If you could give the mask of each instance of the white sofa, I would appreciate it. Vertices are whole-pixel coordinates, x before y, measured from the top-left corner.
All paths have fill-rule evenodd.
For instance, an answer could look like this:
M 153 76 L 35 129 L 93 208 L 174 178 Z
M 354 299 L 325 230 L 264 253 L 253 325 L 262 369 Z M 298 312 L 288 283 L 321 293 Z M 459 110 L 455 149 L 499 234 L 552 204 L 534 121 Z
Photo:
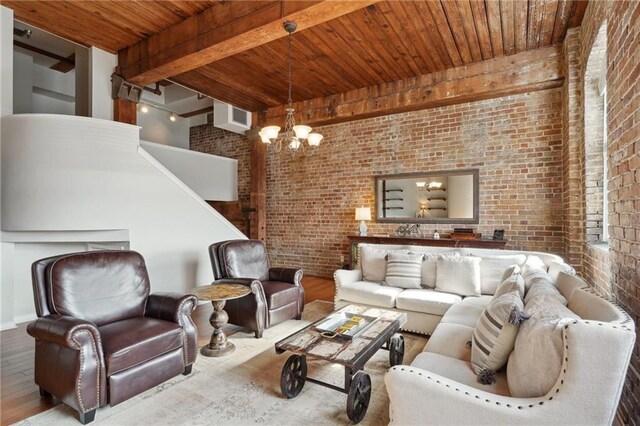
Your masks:
M 451 339 L 451 331 L 440 327 L 472 323 L 477 311 L 469 310 L 461 315 L 445 315 L 422 353 L 417 356 L 410 366 L 397 366 L 390 369 L 384 378 L 390 400 L 390 414 L 391 424 L 405 425 L 429 423 L 459 425 L 472 424 L 511 425 L 515 424 L 538 425 L 609 425 L 613 423 L 635 340 L 635 328 L 633 322 L 625 312 L 590 291 L 581 279 L 561 272 L 555 285 L 568 300 L 568 308 L 582 319 L 569 322 L 562 330 L 563 348 L 560 374 L 551 390 L 545 395 L 534 398 L 518 398 L 510 396 L 505 372 L 499 373 L 497 383 L 488 386 L 478 383 L 469 363 L 469 348 L 462 344 L 462 339 Z
M 418 296 L 419 289 L 408 293 L 428 302 L 411 305 L 425 308 L 419 311 L 389 305 L 384 308 L 401 310 L 407 313 L 409 320 L 407 329 L 432 335 L 423 351 L 408 365 L 393 366 L 384 377 L 390 401 L 391 425 L 430 424 L 470 425 L 474 424 L 581 425 L 611 424 L 614 419 L 635 340 L 635 326 L 629 316 L 616 306 L 592 292 L 584 281 L 571 274 L 553 272 L 554 286 L 566 300 L 568 309 L 579 318 L 563 322 L 561 328 L 556 330 L 561 339 L 557 352 L 556 364 L 559 368 L 559 374 L 552 388 L 543 396 L 525 398 L 511 396 L 507 374 L 508 366 L 497 372 L 495 383 L 488 385 L 480 383 L 471 363 L 471 349 L 469 345 L 477 320 L 493 296 L 466 297 L 438 310 L 437 296 L 431 296 L 432 290 L 423 290 L 428 296 Z M 389 292 L 387 286 L 363 281 L 361 268 L 353 271 L 336 271 L 336 307 L 350 303 L 374 305 L 391 304 L 389 295 L 393 293 L 396 303 L 404 290 Z M 465 249 L 463 253 L 486 257 L 518 253 L 507 251 Z M 535 253 L 548 266 L 562 260 L 557 256 Z M 404 246 L 386 246 L 389 250 L 415 248 Z
M 456 248 L 403 245 L 381 245 L 360 243 L 358 247 L 359 255 L 356 270 L 337 270 L 334 274 L 336 288 L 334 304 L 336 309 L 349 304 L 356 304 L 377 307 L 405 312 L 408 320 L 402 329 L 407 331 L 431 335 L 449 308 L 462 302 L 464 298 L 455 294 L 441 292 L 433 289 L 405 289 L 387 286 L 380 283 L 363 280 L 363 269 L 369 265 L 363 265 L 362 251 L 371 248 L 382 250 L 422 253 L 444 253 L 457 252 L 463 255 L 479 256 L 484 261 L 480 263 L 482 296 L 466 298 L 465 304 L 483 307 L 491 298 L 496 286 L 488 282 L 488 278 L 500 277 L 504 270 L 492 271 L 485 270 L 493 264 L 487 260 L 507 256 L 522 256 L 523 260 L 529 255 L 534 255 L 541 259 L 548 268 L 553 263 L 564 264 L 563 259 L 556 255 L 544 253 L 489 249 Z M 505 262 L 507 266 L 512 262 Z M 378 261 L 384 262 L 384 258 Z

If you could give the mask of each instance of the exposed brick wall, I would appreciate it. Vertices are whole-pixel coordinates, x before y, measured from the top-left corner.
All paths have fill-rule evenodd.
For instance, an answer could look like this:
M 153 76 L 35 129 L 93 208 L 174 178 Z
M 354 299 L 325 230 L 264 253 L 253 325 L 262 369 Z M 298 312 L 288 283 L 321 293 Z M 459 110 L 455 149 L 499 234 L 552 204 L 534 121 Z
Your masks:
M 308 274 L 330 276 L 340 265 L 340 255 L 348 256 L 347 235 L 354 234 L 358 225 L 354 218 L 355 208 L 362 205 L 374 208 L 374 175 L 468 168 L 480 168 L 480 223 L 477 230 L 491 236 L 495 228 L 503 228 L 510 248 L 563 253 L 562 216 L 562 89 L 554 89 L 533 93 L 393 115 L 322 127 L 318 129 L 326 137 L 316 155 L 292 160 L 286 155 L 269 154 L 267 184 L 267 238 L 271 259 L 278 266 L 301 266 Z M 368 222 L 369 232 L 393 234 L 398 225 Z M 423 225 L 426 232 L 451 230 L 455 225 Z
M 241 204 L 244 208 L 249 205 L 250 186 L 250 155 L 249 142 L 244 136 L 215 127 L 211 124 L 196 126 L 190 128 L 190 149 L 196 151 L 237 159 L 238 163 L 238 197 Z M 245 228 L 244 222 L 239 218 L 229 218 L 232 223 L 240 230 L 244 232 Z
M 612 293 L 616 301 L 631 314 L 637 326 L 640 322 L 640 77 L 640 1 L 616 1 L 608 3 L 607 20 L 607 42 L 608 64 L 607 82 L 608 100 L 609 208 Z M 640 339 L 637 339 L 619 411 L 622 415 L 622 419 L 632 425 L 640 425 Z
M 564 246 L 566 259 L 575 268 L 578 273 L 582 273 L 582 267 L 584 244 L 584 172 L 583 113 L 582 77 L 581 72 L 580 42 L 581 28 L 573 28 L 568 31 L 564 42 L 565 72 L 565 80 L 563 88 L 563 209 Z
M 606 31 L 607 69 L 607 118 L 608 168 L 609 252 L 604 251 L 586 243 L 582 256 L 583 274 L 587 281 L 601 294 L 612 298 L 630 314 L 637 325 L 640 319 L 640 96 L 639 76 L 640 72 L 640 1 L 598 1 L 589 2 L 579 35 L 578 47 L 579 57 L 574 70 L 588 88 L 595 69 L 590 67 L 590 56 L 601 47 L 597 41 L 603 37 L 602 31 Z M 594 177 L 591 168 L 600 159 L 589 158 L 590 145 L 597 140 L 597 116 L 601 115 L 598 103 L 590 102 L 589 93 L 583 93 L 582 98 L 584 105 L 568 102 L 568 115 L 578 115 L 584 117 L 584 135 L 581 140 L 587 149 L 586 165 L 584 179 L 587 196 L 582 195 L 587 213 L 584 229 L 589 230 L 590 208 Z M 618 412 L 619 419 L 625 424 L 640 425 L 640 344 L 637 340 Z M 575 145 L 578 140 L 577 133 L 565 140 L 565 145 Z M 572 196 L 578 194 L 572 188 L 568 188 Z

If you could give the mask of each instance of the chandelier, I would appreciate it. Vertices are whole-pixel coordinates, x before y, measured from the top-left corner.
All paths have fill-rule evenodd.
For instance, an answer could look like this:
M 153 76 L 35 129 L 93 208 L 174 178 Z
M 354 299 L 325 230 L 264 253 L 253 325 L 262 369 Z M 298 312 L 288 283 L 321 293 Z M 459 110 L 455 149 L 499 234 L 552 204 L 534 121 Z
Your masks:
M 262 142 L 266 144 L 269 149 L 276 152 L 281 152 L 284 146 L 294 156 L 299 153 L 306 155 L 312 155 L 315 150 L 320 144 L 323 138 L 322 134 L 316 133 L 312 133 L 312 127 L 300 124 L 296 125 L 294 115 L 294 109 L 292 106 L 292 67 L 291 38 L 292 33 L 297 29 L 297 25 L 293 22 L 284 22 L 284 28 L 288 35 L 288 105 L 286 109 L 286 114 L 284 132 L 280 133 L 281 128 L 275 125 L 263 127 L 259 133 Z

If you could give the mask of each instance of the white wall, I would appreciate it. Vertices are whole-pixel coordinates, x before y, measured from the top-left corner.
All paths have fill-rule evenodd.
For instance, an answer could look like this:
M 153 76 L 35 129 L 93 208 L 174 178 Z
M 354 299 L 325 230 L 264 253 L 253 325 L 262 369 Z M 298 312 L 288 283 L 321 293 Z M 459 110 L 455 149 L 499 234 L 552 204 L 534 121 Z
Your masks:
M 245 238 L 243 234 L 207 204 L 139 146 L 137 126 L 84 117 L 22 114 L 4 117 L 2 121 L 2 226 L 3 234 L 27 231 L 75 231 L 128 229 L 131 249 L 139 251 L 146 259 L 153 291 L 172 291 L 185 292 L 195 286 L 209 283 L 213 278 L 207 252 L 208 245 L 221 240 Z M 14 300 L 19 302 L 31 298 L 31 284 L 21 277 L 14 288 Z M 20 275 L 25 273 L 24 266 L 38 259 L 44 247 L 19 254 Z M 13 314 L 18 318 L 29 314 L 17 309 Z
M 0 117 L 13 113 L 13 24 L 14 19 L 12 10 L 0 5 Z M 13 296 L 13 286 L 7 287 L 0 285 L 0 324 L 13 320 L 12 302 Z M 11 274 L 11 263 L 6 261 L 6 255 L 9 254 L 8 247 L 4 243 L 0 242 L 0 282 L 4 282 Z M 0 162 L 0 188 L 2 185 L 2 167 Z M 0 196 L 0 213 L 2 209 L 2 200 Z M 2 139 L 0 136 L 0 152 L 2 145 Z
M 234 201 L 238 200 L 237 185 L 237 160 L 155 143 L 142 141 L 140 145 L 157 160 L 204 200 L 223 201 Z
M 117 65 L 117 55 L 112 54 L 92 46 L 89 50 L 89 80 L 91 89 L 89 93 L 90 115 L 95 118 L 113 120 L 113 101 L 111 97 L 111 75 Z
M 33 110 L 33 97 L 32 93 L 33 89 L 33 57 L 16 51 L 14 54 L 14 82 L 13 87 L 14 91 L 13 106 L 13 113 L 17 114 L 26 113 L 31 113 Z
M 12 10 L 0 5 L 0 115 L 4 116 L 13 113 L 13 26 L 14 18 Z
M 141 128 L 140 135 L 140 139 L 166 145 L 189 149 L 189 134 L 190 120 L 178 116 L 175 122 L 169 120 L 169 112 L 149 106 L 147 114 L 138 110 L 137 119 L 137 123 Z

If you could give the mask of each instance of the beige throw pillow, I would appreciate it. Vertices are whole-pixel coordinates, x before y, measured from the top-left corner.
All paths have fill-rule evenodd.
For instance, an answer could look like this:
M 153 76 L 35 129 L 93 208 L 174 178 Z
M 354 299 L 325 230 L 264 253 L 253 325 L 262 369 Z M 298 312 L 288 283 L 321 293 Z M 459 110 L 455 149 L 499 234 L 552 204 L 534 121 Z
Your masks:
M 522 299 L 524 296 L 524 280 L 521 274 L 513 274 L 506 278 L 498 288 L 494 296 L 494 299 L 504 294 L 509 293 L 514 291 L 518 292 L 519 295 Z
M 505 270 L 509 268 L 513 265 L 523 265 L 527 257 L 525 254 L 518 254 L 516 255 L 507 255 L 481 256 L 480 270 L 481 280 L 481 294 L 491 295 L 495 294 L 496 289 L 503 281 L 502 276 Z
M 438 258 L 436 262 L 437 263 L 436 274 L 436 290 L 456 294 L 463 296 L 480 296 L 481 285 L 480 280 L 480 265 L 481 257 L 461 256 L 459 257 L 446 257 Z
M 437 275 L 437 259 L 444 257 L 460 257 L 458 252 L 450 251 L 452 252 L 438 253 L 430 253 L 424 255 L 424 259 L 422 264 L 421 275 L 421 286 L 424 288 L 428 288 L 432 289 L 436 287 Z
M 473 370 L 478 376 L 478 380 L 483 384 L 495 384 L 495 372 L 505 365 L 513 349 L 520 324 L 525 321 L 529 316 L 523 312 L 523 302 L 517 289 L 493 298 L 482 313 L 475 327 L 472 339 L 471 361 Z
M 554 299 L 563 305 L 567 306 L 567 300 L 559 293 L 548 274 L 538 268 L 534 269 L 530 269 L 523 275 L 526 289 L 528 286 L 524 300 L 525 304 L 530 302 L 535 298 L 541 297 Z
M 404 288 L 412 288 L 416 289 L 421 288 L 421 270 L 423 258 L 423 254 L 406 254 L 394 252 L 390 252 L 387 257 L 386 274 L 384 284 L 390 286 Z
M 389 250 L 376 248 L 369 246 L 360 246 L 360 263 L 364 281 L 376 282 L 379 283 L 384 281 L 386 273 L 386 256 Z
M 513 397 L 527 398 L 540 397 L 551 391 L 560 373 L 563 354 L 562 331 L 565 324 L 579 318 L 578 316 L 560 303 L 552 299 L 536 298 L 525 305 L 525 310 L 531 317 L 522 324 L 516 338 L 514 349 L 509 358 L 507 368 L 507 379 L 510 392 Z
M 519 265 L 512 265 L 506 269 L 504 271 L 501 277 L 501 283 L 503 282 L 510 277 L 515 274 L 521 274 L 521 269 Z
M 571 266 L 565 263 L 560 262 L 556 261 L 552 261 L 549 266 L 548 273 L 553 283 L 555 283 L 557 279 L 560 272 L 567 273 L 571 275 L 575 275 L 576 273 L 575 269 Z

